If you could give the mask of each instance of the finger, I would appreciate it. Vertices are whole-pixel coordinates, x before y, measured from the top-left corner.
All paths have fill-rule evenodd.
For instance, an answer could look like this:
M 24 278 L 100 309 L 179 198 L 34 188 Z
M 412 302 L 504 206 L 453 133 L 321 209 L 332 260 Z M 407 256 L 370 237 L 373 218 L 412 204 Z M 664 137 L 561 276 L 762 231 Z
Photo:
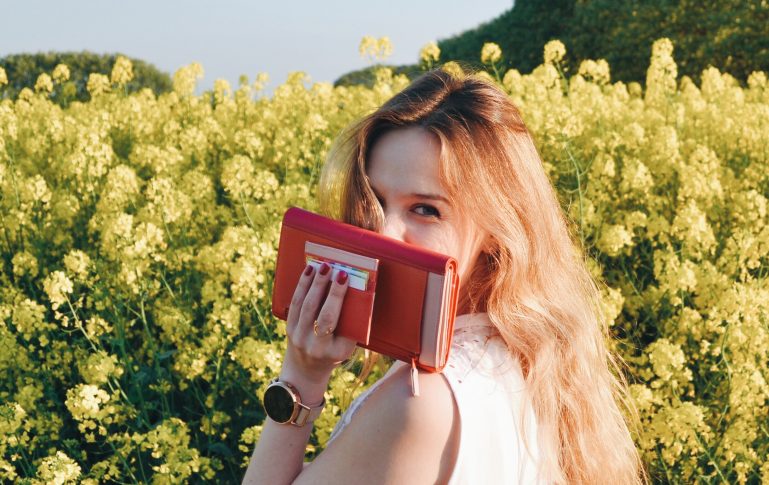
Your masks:
M 319 312 L 316 320 L 317 324 L 317 335 L 321 337 L 326 336 L 330 336 L 335 329 L 337 325 L 346 292 L 349 285 L 348 274 L 344 271 L 339 271 L 331 286 L 328 294 Z
M 307 337 L 313 333 L 313 324 L 317 318 L 321 306 L 326 297 L 331 270 L 331 266 L 324 262 L 315 273 L 314 278 L 301 306 L 301 311 L 298 320 L 295 333 L 298 339 L 304 341 L 306 336 Z
M 302 305 L 314 279 L 315 269 L 314 267 L 308 264 L 300 277 L 294 292 L 289 308 L 287 319 L 287 333 L 291 334 L 294 330 L 299 319 Z
M 332 341 L 330 350 L 331 358 L 340 363 L 349 358 L 357 345 L 357 341 L 341 336 L 334 336 Z

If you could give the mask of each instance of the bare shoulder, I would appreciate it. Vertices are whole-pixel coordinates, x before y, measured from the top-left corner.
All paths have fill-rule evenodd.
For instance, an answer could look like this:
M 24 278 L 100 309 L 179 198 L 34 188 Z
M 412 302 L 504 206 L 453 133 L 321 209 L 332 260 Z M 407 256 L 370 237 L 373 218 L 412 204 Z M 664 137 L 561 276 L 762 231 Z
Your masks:
M 441 374 L 419 373 L 420 396 L 411 395 L 410 368 L 403 365 L 380 384 L 362 404 L 351 421 L 338 436 L 298 477 L 296 483 L 433 483 L 447 480 L 453 468 L 459 439 L 459 417 L 449 385 Z

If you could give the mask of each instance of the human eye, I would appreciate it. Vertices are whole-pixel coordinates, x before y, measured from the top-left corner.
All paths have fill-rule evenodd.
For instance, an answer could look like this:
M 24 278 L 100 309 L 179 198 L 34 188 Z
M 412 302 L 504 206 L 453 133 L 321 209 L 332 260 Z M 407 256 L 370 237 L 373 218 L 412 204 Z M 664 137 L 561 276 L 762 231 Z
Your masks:
M 421 204 L 416 206 L 413 210 L 418 214 L 423 216 L 428 217 L 440 218 L 440 213 L 435 207 L 425 204 Z

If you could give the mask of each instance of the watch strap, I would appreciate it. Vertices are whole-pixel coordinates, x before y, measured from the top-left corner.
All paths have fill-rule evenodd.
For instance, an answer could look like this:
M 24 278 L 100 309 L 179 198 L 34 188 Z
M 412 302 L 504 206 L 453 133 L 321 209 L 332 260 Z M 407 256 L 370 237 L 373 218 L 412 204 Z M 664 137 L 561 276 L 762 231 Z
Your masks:
M 299 426 L 304 426 L 306 423 L 311 422 L 318 418 L 325 405 L 325 397 L 319 405 L 311 407 L 299 402 L 297 403 L 298 407 L 298 411 L 295 418 L 290 423 Z

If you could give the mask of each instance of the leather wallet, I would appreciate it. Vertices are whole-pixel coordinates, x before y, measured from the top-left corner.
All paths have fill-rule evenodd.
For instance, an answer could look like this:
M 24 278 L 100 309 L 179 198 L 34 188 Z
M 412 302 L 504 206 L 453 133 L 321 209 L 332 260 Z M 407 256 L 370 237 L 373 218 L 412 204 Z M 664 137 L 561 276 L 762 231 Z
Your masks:
M 324 247 L 326 257 L 336 251 L 345 256 L 345 264 L 361 261 L 354 265 L 353 274 L 359 270 L 365 283 L 357 282 L 357 288 L 352 288 L 352 272 L 334 334 L 352 338 L 360 346 L 411 364 L 414 371 L 416 367 L 432 372 L 442 371 L 447 362 L 453 331 L 459 284 L 456 260 L 449 256 L 390 238 L 381 234 L 348 224 L 296 207 L 291 207 L 285 212 L 282 223 L 272 298 L 272 313 L 285 321 L 297 283 L 308 262 Z M 361 269 L 366 263 L 373 270 Z

